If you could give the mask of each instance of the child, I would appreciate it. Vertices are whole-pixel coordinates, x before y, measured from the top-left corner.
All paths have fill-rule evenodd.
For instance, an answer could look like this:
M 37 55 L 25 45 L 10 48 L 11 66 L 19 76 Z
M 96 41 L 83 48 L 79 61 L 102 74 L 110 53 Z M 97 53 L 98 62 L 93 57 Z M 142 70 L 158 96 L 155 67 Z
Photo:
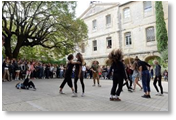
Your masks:
M 80 62 L 73 62 L 74 57 L 71 53 L 67 58 L 69 62 L 68 63 L 66 68 L 65 77 L 65 78 L 60 86 L 60 92 L 59 90 L 60 94 L 64 94 L 62 91 L 62 90 L 66 83 L 68 84 L 68 85 L 71 89 L 73 93 L 74 96 L 74 91 L 71 78 L 72 72 L 72 70 L 75 64 L 80 64 Z
M 30 79 L 27 77 L 24 81 L 23 83 L 17 83 L 16 86 L 17 89 L 27 89 L 27 90 L 32 87 L 35 91 L 36 89 L 36 88 L 33 82 L 28 80 Z
M 123 83 L 123 79 L 127 80 L 125 79 L 127 79 L 127 75 L 126 77 L 124 66 L 122 62 L 121 62 L 123 55 L 122 56 L 122 51 L 118 49 L 119 50 L 114 50 L 110 53 L 108 57 L 109 57 L 109 59 L 111 62 L 111 66 L 107 76 L 109 79 L 109 77 L 111 73 L 113 68 L 113 85 L 111 91 L 110 101 L 121 101 L 121 99 L 119 97 L 122 90 Z M 118 84 L 119 84 L 118 88 L 116 91 L 117 85 Z

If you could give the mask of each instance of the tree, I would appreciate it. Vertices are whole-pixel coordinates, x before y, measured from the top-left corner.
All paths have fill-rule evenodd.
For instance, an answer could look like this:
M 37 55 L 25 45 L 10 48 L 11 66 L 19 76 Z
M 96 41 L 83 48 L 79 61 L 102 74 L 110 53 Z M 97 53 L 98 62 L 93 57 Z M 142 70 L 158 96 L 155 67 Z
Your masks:
M 168 38 L 167 34 L 166 25 L 164 19 L 164 14 L 163 10 L 162 1 L 157 1 L 155 2 L 156 16 L 156 31 L 157 47 L 159 52 L 161 52 L 167 48 L 168 44 Z
M 167 62 L 168 60 L 168 48 L 166 48 L 163 52 L 162 50 L 161 56 L 163 61 Z
M 41 47 L 46 48 L 52 51 L 63 56 L 75 50 L 75 44 L 78 43 L 87 37 L 87 27 L 85 23 L 81 20 L 75 18 L 75 14 L 76 2 L 70 1 L 71 2 L 57 1 L 3 1 L 2 4 L 2 22 L 3 34 L 6 38 L 4 46 L 5 46 L 5 54 L 10 58 L 17 58 L 21 48 L 26 47 L 43 46 Z

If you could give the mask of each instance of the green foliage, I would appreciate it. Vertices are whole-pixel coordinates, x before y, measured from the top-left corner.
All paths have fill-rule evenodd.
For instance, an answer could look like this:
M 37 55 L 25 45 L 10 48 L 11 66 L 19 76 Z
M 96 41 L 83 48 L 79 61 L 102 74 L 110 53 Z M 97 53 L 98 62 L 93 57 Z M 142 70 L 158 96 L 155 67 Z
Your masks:
M 163 10 L 162 1 L 157 1 L 155 2 L 156 20 L 156 31 L 157 47 L 159 52 L 161 52 L 167 48 L 168 44 L 168 38 L 167 34 L 166 25 L 164 19 L 164 14 Z
M 162 51 L 161 56 L 163 61 L 168 61 L 168 46 L 166 49 Z
M 6 38 L 5 49 L 5 54 L 11 58 L 14 57 L 16 58 L 20 52 L 20 56 L 30 57 L 34 58 L 37 56 L 43 55 L 49 59 L 57 59 L 61 58 L 67 54 L 74 52 L 76 44 L 78 44 L 87 37 L 87 27 L 85 23 L 81 20 L 75 18 L 75 10 L 77 3 L 74 1 L 2 1 L 2 22 L 3 34 Z M 27 54 L 25 55 L 22 54 Z

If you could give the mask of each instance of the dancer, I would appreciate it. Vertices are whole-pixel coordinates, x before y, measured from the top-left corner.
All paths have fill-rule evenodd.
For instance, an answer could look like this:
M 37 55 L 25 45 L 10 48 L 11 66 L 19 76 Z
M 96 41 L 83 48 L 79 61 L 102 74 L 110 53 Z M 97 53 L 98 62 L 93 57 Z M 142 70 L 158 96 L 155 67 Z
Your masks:
M 101 86 L 99 82 L 99 75 L 98 71 L 99 67 L 99 62 L 97 61 L 93 61 L 93 63 L 91 69 L 90 69 L 93 73 L 93 83 L 94 83 L 93 85 L 94 87 L 96 82 L 95 81 L 97 78 L 98 87 L 102 87 Z
M 138 66 L 137 62 L 134 61 L 132 64 L 129 58 L 130 67 L 131 66 L 133 70 L 132 79 L 134 86 L 134 92 L 136 88 L 136 83 L 141 89 L 142 90 L 143 89 L 141 85 L 138 83 L 139 79 L 139 73 Z
M 121 62 L 123 57 L 122 52 L 120 49 L 115 50 L 111 51 L 111 52 L 108 57 L 111 62 L 110 72 L 109 70 L 107 77 L 109 78 L 110 75 L 113 69 L 113 85 L 111 90 L 110 101 L 121 101 L 121 99 L 119 97 L 122 90 L 123 83 L 123 79 L 127 80 L 127 78 L 124 67 L 123 63 Z M 118 83 L 118 88 L 116 91 L 117 85 Z
M 155 68 L 155 76 L 153 84 L 157 92 L 157 94 L 155 95 L 163 96 L 163 88 L 161 82 L 161 76 L 162 78 L 161 73 L 161 67 L 158 62 L 159 61 L 155 60 L 154 63 L 156 67 Z M 158 85 L 160 88 L 160 92 L 161 92 L 160 94 L 158 88 L 156 84 L 157 84 L 158 81 Z
M 151 98 L 150 93 L 150 79 L 149 70 L 146 68 L 149 67 L 150 69 L 150 65 L 147 63 L 143 61 L 142 61 L 136 56 L 135 60 L 138 64 L 139 72 L 139 74 L 142 80 L 142 83 L 145 94 L 142 96 L 140 97 L 147 98 Z
M 27 89 L 28 91 L 29 88 L 33 88 L 33 90 L 36 90 L 36 88 L 33 82 L 28 80 L 30 79 L 27 77 L 24 81 L 23 83 L 17 83 L 16 86 L 17 89 Z
M 74 91 L 71 78 L 72 72 L 72 70 L 75 64 L 80 64 L 80 62 L 73 62 L 74 57 L 71 53 L 67 58 L 69 62 L 68 62 L 65 74 L 65 78 L 60 86 L 60 92 L 59 90 L 60 94 L 64 94 L 63 91 L 62 91 L 66 83 L 69 84 L 67 85 L 71 88 L 73 95 L 74 93 Z
M 77 58 L 77 62 L 80 62 L 80 64 L 76 64 L 75 67 L 75 77 L 74 81 L 75 95 L 74 93 L 73 97 L 77 97 L 77 82 L 79 78 L 81 83 L 82 89 L 82 95 L 81 95 L 83 98 L 84 94 L 85 86 L 83 80 L 84 76 L 83 75 L 82 67 L 83 61 L 84 61 L 81 53 L 77 53 L 76 58 Z
M 123 86 L 127 85 L 126 86 L 128 90 L 128 91 L 132 93 L 133 91 L 131 87 L 130 88 L 128 81 L 130 80 L 126 79 L 124 84 L 123 85 Z M 124 60 L 122 60 L 123 65 L 125 70 L 125 74 L 127 78 L 128 76 L 126 72 L 126 66 Z M 123 92 L 123 89 L 122 90 Z

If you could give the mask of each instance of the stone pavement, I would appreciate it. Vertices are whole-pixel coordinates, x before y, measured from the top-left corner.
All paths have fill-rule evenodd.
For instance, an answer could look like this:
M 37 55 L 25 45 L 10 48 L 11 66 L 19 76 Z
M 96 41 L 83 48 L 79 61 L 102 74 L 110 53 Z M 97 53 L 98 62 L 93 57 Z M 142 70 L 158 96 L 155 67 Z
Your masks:
M 78 97 L 71 97 L 71 89 L 66 85 L 64 89 L 63 88 L 64 95 L 59 94 L 59 87 L 63 79 L 43 79 L 39 80 L 37 79 L 32 81 L 36 84 L 37 91 L 29 90 L 19 90 L 15 88 L 15 84 L 20 81 L 4 82 L 2 84 L 2 110 L 5 111 L 168 111 L 168 82 L 162 82 L 164 90 L 164 96 L 155 96 L 156 91 L 153 86 L 151 80 L 151 99 L 142 98 L 143 92 L 139 90 L 138 85 L 135 92 L 131 93 L 127 91 L 126 86 L 124 86 L 123 91 L 120 97 L 123 100 L 120 102 L 109 101 L 110 92 L 112 84 L 111 80 L 100 80 L 102 87 L 92 87 L 92 80 L 88 79 L 84 79 L 86 88 L 85 97 L 81 97 L 81 86 L 78 80 Z

